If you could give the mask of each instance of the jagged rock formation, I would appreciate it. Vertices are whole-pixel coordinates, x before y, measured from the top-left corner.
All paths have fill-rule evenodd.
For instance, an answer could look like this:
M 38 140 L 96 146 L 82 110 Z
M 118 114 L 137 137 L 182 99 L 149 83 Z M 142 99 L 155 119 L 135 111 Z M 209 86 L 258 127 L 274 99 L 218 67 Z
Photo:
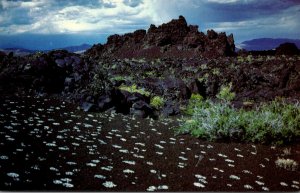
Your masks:
M 148 30 L 136 30 L 135 32 L 122 35 L 118 35 L 116 34 L 108 37 L 107 43 L 103 45 L 99 44 L 95 45 L 85 53 L 94 56 L 103 57 L 126 58 L 143 58 L 180 57 L 190 57 L 201 56 L 210 58 L 214 58 L 222 56 L 229 56 L 234 55 L 235 47 L 233 35 L 226 36 L 226 32 L 218 33 L 213 30 L 208 30 L 206 35 L 202 32 L 198 32 L 198 25 L 188 25 L 184 17 L 179 15 L 179 19 L 174 19 L 168 23 L 163 24 L 157 27 L 152 24 Z
M 85 53 L 81 55 L 62 50 L 57 50 L 46 53 L 37 53 L 24 56 L 17 56 L 0 52 L 0 94 L 30 94 L 44 96 L 55 96 L 77 102 L 84 111 L 115 111 L 119 113 L 132 114 L 142 117 L 150 116 L 154 118 L 160 115 L 167 116 L 180 114 L 193 94 L 200 94 L 205 98 L 215 98 L 221 87 L 232 82 L 232 88 L 236 95 L 234 103 L 235 107 L 243 107 L 245 101 L 253 101 L 258 102 L 272 100 L 278 96 L 298 100 L 300 96 L 300 64 L 298 55 L 287 57 L 281 54 L 295 53 L 295 45 L 285 44 L 276 49 L 277 55 L 271 56 L 254 56 L 245 54 L 237 57 L 221 57 L 225 56 L 234 55 L 234 41 L 232 35 L 228 36 L 224 33 L 217 33 L 212 30 L 208 30 L 207 34 L 198 31 L 198 26 L 189 26 L 181 15 L 180 18 L 157 27 L 152 24 L 148 30 L 140 30 L 123 35 L 113 35 L 109 37 L 107 43 L 103 45 L 99 44 L 95 45 Z M 159 106 L 152 102 L 155 97 L 160 100 Z

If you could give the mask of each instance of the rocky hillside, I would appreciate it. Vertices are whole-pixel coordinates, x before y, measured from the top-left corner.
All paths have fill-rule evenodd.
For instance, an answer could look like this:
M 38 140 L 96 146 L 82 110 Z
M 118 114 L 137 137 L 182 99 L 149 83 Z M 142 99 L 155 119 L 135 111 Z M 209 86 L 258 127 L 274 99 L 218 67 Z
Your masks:
M 235 47 L 233 35 L 226 36 L 226 32 L 218 33 L 213 30 L 208 30 L 206 34 L 198 31 L 198 25 L 188 25 L 184 17 L 180 15 L 178 19 L 174 19 L 168 23 L 163 24 L 157 27 L 152 24 L 148 30 L 136 30 L 135 32 L 122 35 L 116 34 L 108 37 L 107 43 L 103 45 L 99 44 L 94 46 L 86 52 L 88 53 L 86 54 L 98 57 L 121 58 L 151 58 L 172 57 L 176 58 L 181 57 L 189 57 L 202 56 L 212 58 L 223 56 L 229 56 L 234 55 Z
M 257 51 L 272 50 L 276 48 L 281 44 L 286 43 L 286 42 L 293 43 L 299 48 L 300 48 L 300 39 L 296 39 L 280 38 L 260 38 L 258 39 L 254 39 L 245 41 L 236 46 L 240 48 L 240 49 L 244 49 L 248 51 L 253 51 L 253 50 Z
M 236 57 L 234 50 L 234 42 L 232 34 L 228 38 L 224 32 L 219 34 L 210 29 L 206 34 L 198 31 L 197 26 L 188 26 L 182 15 L 178 19 L 157 27 L 152 25 L 148 31 L 140 30 L 124 35 L 114 35 L 109 37 L 107 43 L 103 45 L 95 45 L 84 54 L 80 55 L 63 50 L 57 50 L 46 53 L 37 53 L 22 57 L 0 52 L 0 94 L 5 95 L 15 94 L 20 95 L 43 95 L 54 96 L 76 102 L 84 111 L 114 111 L 126 114 L 133 114 L 143 117 L 151 116 L 156 117 L 160 115 L 168 116 L 183 113 L 193 93 L 199 94 L 205 98 L 215 99 L 222 86 L 231 85 L 236 97 L 232 103 L 237 107 L 241 107 L 245 104 L 253 104 L 274 99 L 278 97 L 300 100 L 300 59 L 296 52 L 291 52 L 294 45 L 286 44 L 277 47 L 278 54 L 271 56 L 253 56 L 246 52 Z M 286 50 L 291 55 L 286 55 Z

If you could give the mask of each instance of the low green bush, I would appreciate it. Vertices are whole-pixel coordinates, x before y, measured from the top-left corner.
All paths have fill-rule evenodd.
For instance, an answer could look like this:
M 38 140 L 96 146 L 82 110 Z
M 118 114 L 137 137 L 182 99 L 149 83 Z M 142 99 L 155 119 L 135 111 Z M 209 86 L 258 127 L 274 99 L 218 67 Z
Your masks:
M 226 102 L 222 102 L 216 103 L 209 100 L 205 101 L 199 100 L 197 104 L 194 104 L 193 115 L 183 123 L 177 130 L 180 133 L 190 132 L 193 136 L 210 140 L 227 139 L 236 139 L 236 134 L 238 134 L 238 140 L 242 141 L 253 142 L 272 143 L 281 144 L 285 142 L 290 142 L 299 137 L 300 135 L 300 104 L 288 104 L 282 101 L 274 101 L 270 103 L 264 104 L 252 110 L 236 109 Z
M 156 108 L 157 109 L 161 108 L 164 104 L 164 99 L 162 97 L 158 96 L 155 96 L 151 98 L 150 105 Z
M 229 84 L 225 86 L 221 86 L 221 90 L 220 91 L 217 95 L 216 97 L 221 100 L 229 102 L 233 100 L 235 97 L 235 93 L 231 91 L 232 89 L 232 83 L 229 83 Z
M 199 94 L 192 93 L 191 98 L 190 96 L 189 102 L 185 110 L 185 113 L 188 115 L 193 115 L 195 109 L 198 104 L 202 104 L 200 103 L 203 99 L 203 97 Z
M 88 91 L 93 95 L 100 95 L 105 92 L 105 89 L 109 87 L 109 82 L 108 78 L 107 73 L 99 64 L 98 66 L 96 66 L 93 72 L 93 77 L 88 85 Z

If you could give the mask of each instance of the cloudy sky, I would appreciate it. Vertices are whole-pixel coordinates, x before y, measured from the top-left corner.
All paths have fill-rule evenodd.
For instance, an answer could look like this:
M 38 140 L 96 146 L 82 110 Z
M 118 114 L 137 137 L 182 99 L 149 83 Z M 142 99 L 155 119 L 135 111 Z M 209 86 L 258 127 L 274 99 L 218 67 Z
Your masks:
M 133 31 L 137 29 L 147 29 L 152 24 L 159 25 L 181 15 L 184 16 L 189 24 L 195 24 L 199 25 L 199 30 L 205 32 L 209 29 L 213 29 L 219 32 L 224 31 L 228 34 L 233 33 L 236 42 L 263 37 L 300 39 L 300 0 L 90 0 L 0 0 L 0 47 L 9 47 L 20 46 L 31 49 L 50 49 L 85 43 L 93 44 L 98 42 L 105 43 L 108 35 L 118 33 L 120 34 Z

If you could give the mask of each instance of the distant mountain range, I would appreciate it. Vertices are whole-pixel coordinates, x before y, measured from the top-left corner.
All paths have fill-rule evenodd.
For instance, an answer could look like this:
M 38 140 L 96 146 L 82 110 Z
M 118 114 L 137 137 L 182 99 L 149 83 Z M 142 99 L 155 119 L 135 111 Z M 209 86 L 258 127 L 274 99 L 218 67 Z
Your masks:
M 83 45 L 76 46 L 72 46 L 61 48 L 62 49 L 66 50 L 70 52 L 76 52 L 74 53 L 80 52 L 78 53 L 83 52 L 88 49 L 91 48 L 92 45 L 86 44 L 81 44 Z
M 276 39 L 270 38 L 261 38 L 257 39 L 254 39 L 245 41 L 235 46 L 239 49 L 245 49 L 249 51 L 254 50 L 260 51 L 265 50 L 270 50 L 274 49 L 280 45 L 280 44 L 288 42 L 290 43 L 294 43 L 300 50 L 300 39 L 295 39 L 277 38 Z
M 274 49 L 280 45 L 280 44 L 288 42 L 293 43 L 300 49 L 300 39 L 296 39 L 278 38 L 275 39 L 271 38 L 258 38 L 260 39 L 255 39 L 244 41 L 243 42 L 236 45 L 237 50 L 238 49 L 244 49 L 248 51 L 257 50 L 255 51 L 270 50 Z M 19 47 L 14 47 L 16 48 L 6 48 L 0 49 L 0 51 L 2 51 L 8 54 L 8 53 L 13 52 L 15 55 L 22 56 L 37 52 L 38 50 L 31 50 Z M 57 48 L 60 49 L 67 50 L 67 51 L 75 53 L 82 53 L 88 49 L 92 47 L 92 45 L 88 44 L 81 44 L 83 45 L 74 46 L 70 46 L 61 48 Z M 50 50 L 46 50 L 42 52 L 48 52 L 52 50 Z
M 5 54 L 10 54 L 8 53 L 13 52 L 15 56 L 16 55 L 19 56 L 23 56 L 33 53 L 38 52 L 34 50 L 30 50 L 22 48 L 3 48 L 5 49 L 0 49 L 0 51 L 7 53 Z
M 31 50 L 19 47 L 15 47 L 17 48 L 8 48 L 0 49 L 0 51 L 2 51 L 6 53 L 7 54 L 13 51 L 14 55 L 22 56 L 34 53 L 40 51 L 38 50 Z M 56 49 L 56 50 L 60 49 L 70 51 L 68 52 L 79 53 L 83 53 L 83 52 L 91 47 L 91 45 L 87 44 L 81 44 L 83 45 L 74 46 L 70 46 L 62 48 L 60 48 Z M 45 50 L 42 52 L 48 52 L 52 50 L 50 50 Z

